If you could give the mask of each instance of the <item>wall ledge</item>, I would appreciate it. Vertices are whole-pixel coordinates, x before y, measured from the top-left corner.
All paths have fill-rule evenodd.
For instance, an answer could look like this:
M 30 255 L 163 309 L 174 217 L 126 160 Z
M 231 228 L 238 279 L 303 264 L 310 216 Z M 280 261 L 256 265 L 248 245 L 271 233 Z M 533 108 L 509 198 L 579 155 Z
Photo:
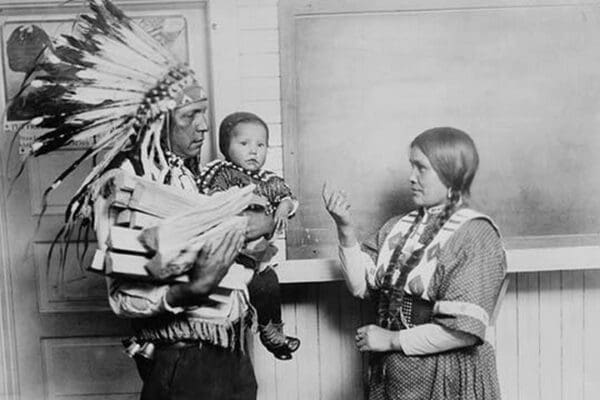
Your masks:
M 551 271 L 568 271 L 592 269 L 600 269 L 600 245 L 598 246 L 558 247 L 546 248 L 510 249 L 507 252 L 508 273 L 540 272 Z M 282 260 L 276 268 L 281 283 L 289 284 L 296 283 L 313 283 L 343 280 L 338 259 L 307 259 L 305 260 Z

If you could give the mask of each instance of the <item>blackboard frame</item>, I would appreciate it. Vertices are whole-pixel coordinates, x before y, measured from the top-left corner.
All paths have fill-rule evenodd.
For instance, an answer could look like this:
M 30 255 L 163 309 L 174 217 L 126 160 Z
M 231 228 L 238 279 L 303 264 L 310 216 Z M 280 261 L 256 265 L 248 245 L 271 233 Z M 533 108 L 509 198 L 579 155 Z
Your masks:
M 322 15 L 365 13 L 374 13 L 412 11 L 430 11 L 449 8 L 459 10 L 475 8 L 520 7 L 534 7 L 526 2 L 513 0 L 477 2 L 464 0 L 448 1 L 439 0 L 426 2 L 406 0 L 400 1 L 374 1 L 367 3 L 356 1 L 340 1 L 328 0 L 317 2 L 305 0 L 281 0 L 279 4 L 281 67 L 282 111 L 284 155 L 284 171 L 286 179 L 295 189 L 300 187 L 300 174 L 298 168 L 299 147 L 298 142 L 297 112 L 296 65 L 294 39 L 296 34 L 295 25 L 297 19 Z M 534 258 L 536 248 L 571 248 L 575 264 L 578 258 L 592 257 L 600 266 L 600 259 L 598 251 L 600 242 L 600 231 L 587 234 L 516 236 L 505 237 L 506 247 L 512 249 L 531 249 Z M 297 221 L 292 223 L 288 235 L 288 258 L 321 258 L 318 248 L 306 238 L 306 232 Z M 537 2 L 535 7 L 563 7 L 585 5 L 590 3 L 578 1 L 551 1 Z

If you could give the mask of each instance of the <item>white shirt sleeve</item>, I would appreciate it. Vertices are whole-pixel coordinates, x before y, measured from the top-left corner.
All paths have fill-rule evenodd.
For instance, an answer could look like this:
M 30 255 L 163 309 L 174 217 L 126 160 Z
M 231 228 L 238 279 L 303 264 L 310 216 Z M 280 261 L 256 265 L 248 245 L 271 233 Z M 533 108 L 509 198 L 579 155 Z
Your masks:
M 463 347 L 472 346 L 477 342 L 477 338 L 470 334 L 463 332 L 449 329 L 440 325 L 432 323 L 419 325 L 412 328 L 399 331 L 400 341 L 401 346 L 404 353 L 410 356 L 433 354 Z
M 342 270 L 348 289 L 354 297 L 364 298 L 368 295 L 367 274 L 368 270 L 373 270 L 375 266 L 371 258 L 365 253 L 361 251 L 359 243 L 349 247 L 339 246 L 339 257 L 341 262 Z

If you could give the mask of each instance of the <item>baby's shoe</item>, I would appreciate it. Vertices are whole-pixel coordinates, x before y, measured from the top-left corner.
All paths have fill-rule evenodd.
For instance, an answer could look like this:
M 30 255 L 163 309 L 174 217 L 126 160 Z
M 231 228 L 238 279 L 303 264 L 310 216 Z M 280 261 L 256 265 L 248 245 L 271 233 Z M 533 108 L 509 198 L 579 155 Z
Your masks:
M 277 324 L 270 322 L 266 325 L 259 325 L 259 337 L 264 346 L 277 358 L 281 360 L 290 360 L 292 357 L 292 353 L 298 349 L 300 345 L 300 341 L 298 338 L 287 336 L 283 333 L 283 326 L 282 322 Z

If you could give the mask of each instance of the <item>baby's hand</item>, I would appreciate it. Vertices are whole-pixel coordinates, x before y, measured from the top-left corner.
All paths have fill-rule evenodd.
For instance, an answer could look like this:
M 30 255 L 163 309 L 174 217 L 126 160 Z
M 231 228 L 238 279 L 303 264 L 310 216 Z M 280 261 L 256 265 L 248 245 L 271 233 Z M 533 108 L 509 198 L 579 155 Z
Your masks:
M 290 216 L 294 209 L 294 200 L 288 197 L 282 200 L 279 204 L 274 214 L 275 231 L 281 233 L 287 229 L 288 224 L 288 220 Z
M 279 207 L 275 210 L 274 217 L 275 231 L 279 233 L 283 232 L 287 229 L 288 223 L 289 214 L 292 210 L 287 207 L 281 205 L 285 204 L 282 202 Z

